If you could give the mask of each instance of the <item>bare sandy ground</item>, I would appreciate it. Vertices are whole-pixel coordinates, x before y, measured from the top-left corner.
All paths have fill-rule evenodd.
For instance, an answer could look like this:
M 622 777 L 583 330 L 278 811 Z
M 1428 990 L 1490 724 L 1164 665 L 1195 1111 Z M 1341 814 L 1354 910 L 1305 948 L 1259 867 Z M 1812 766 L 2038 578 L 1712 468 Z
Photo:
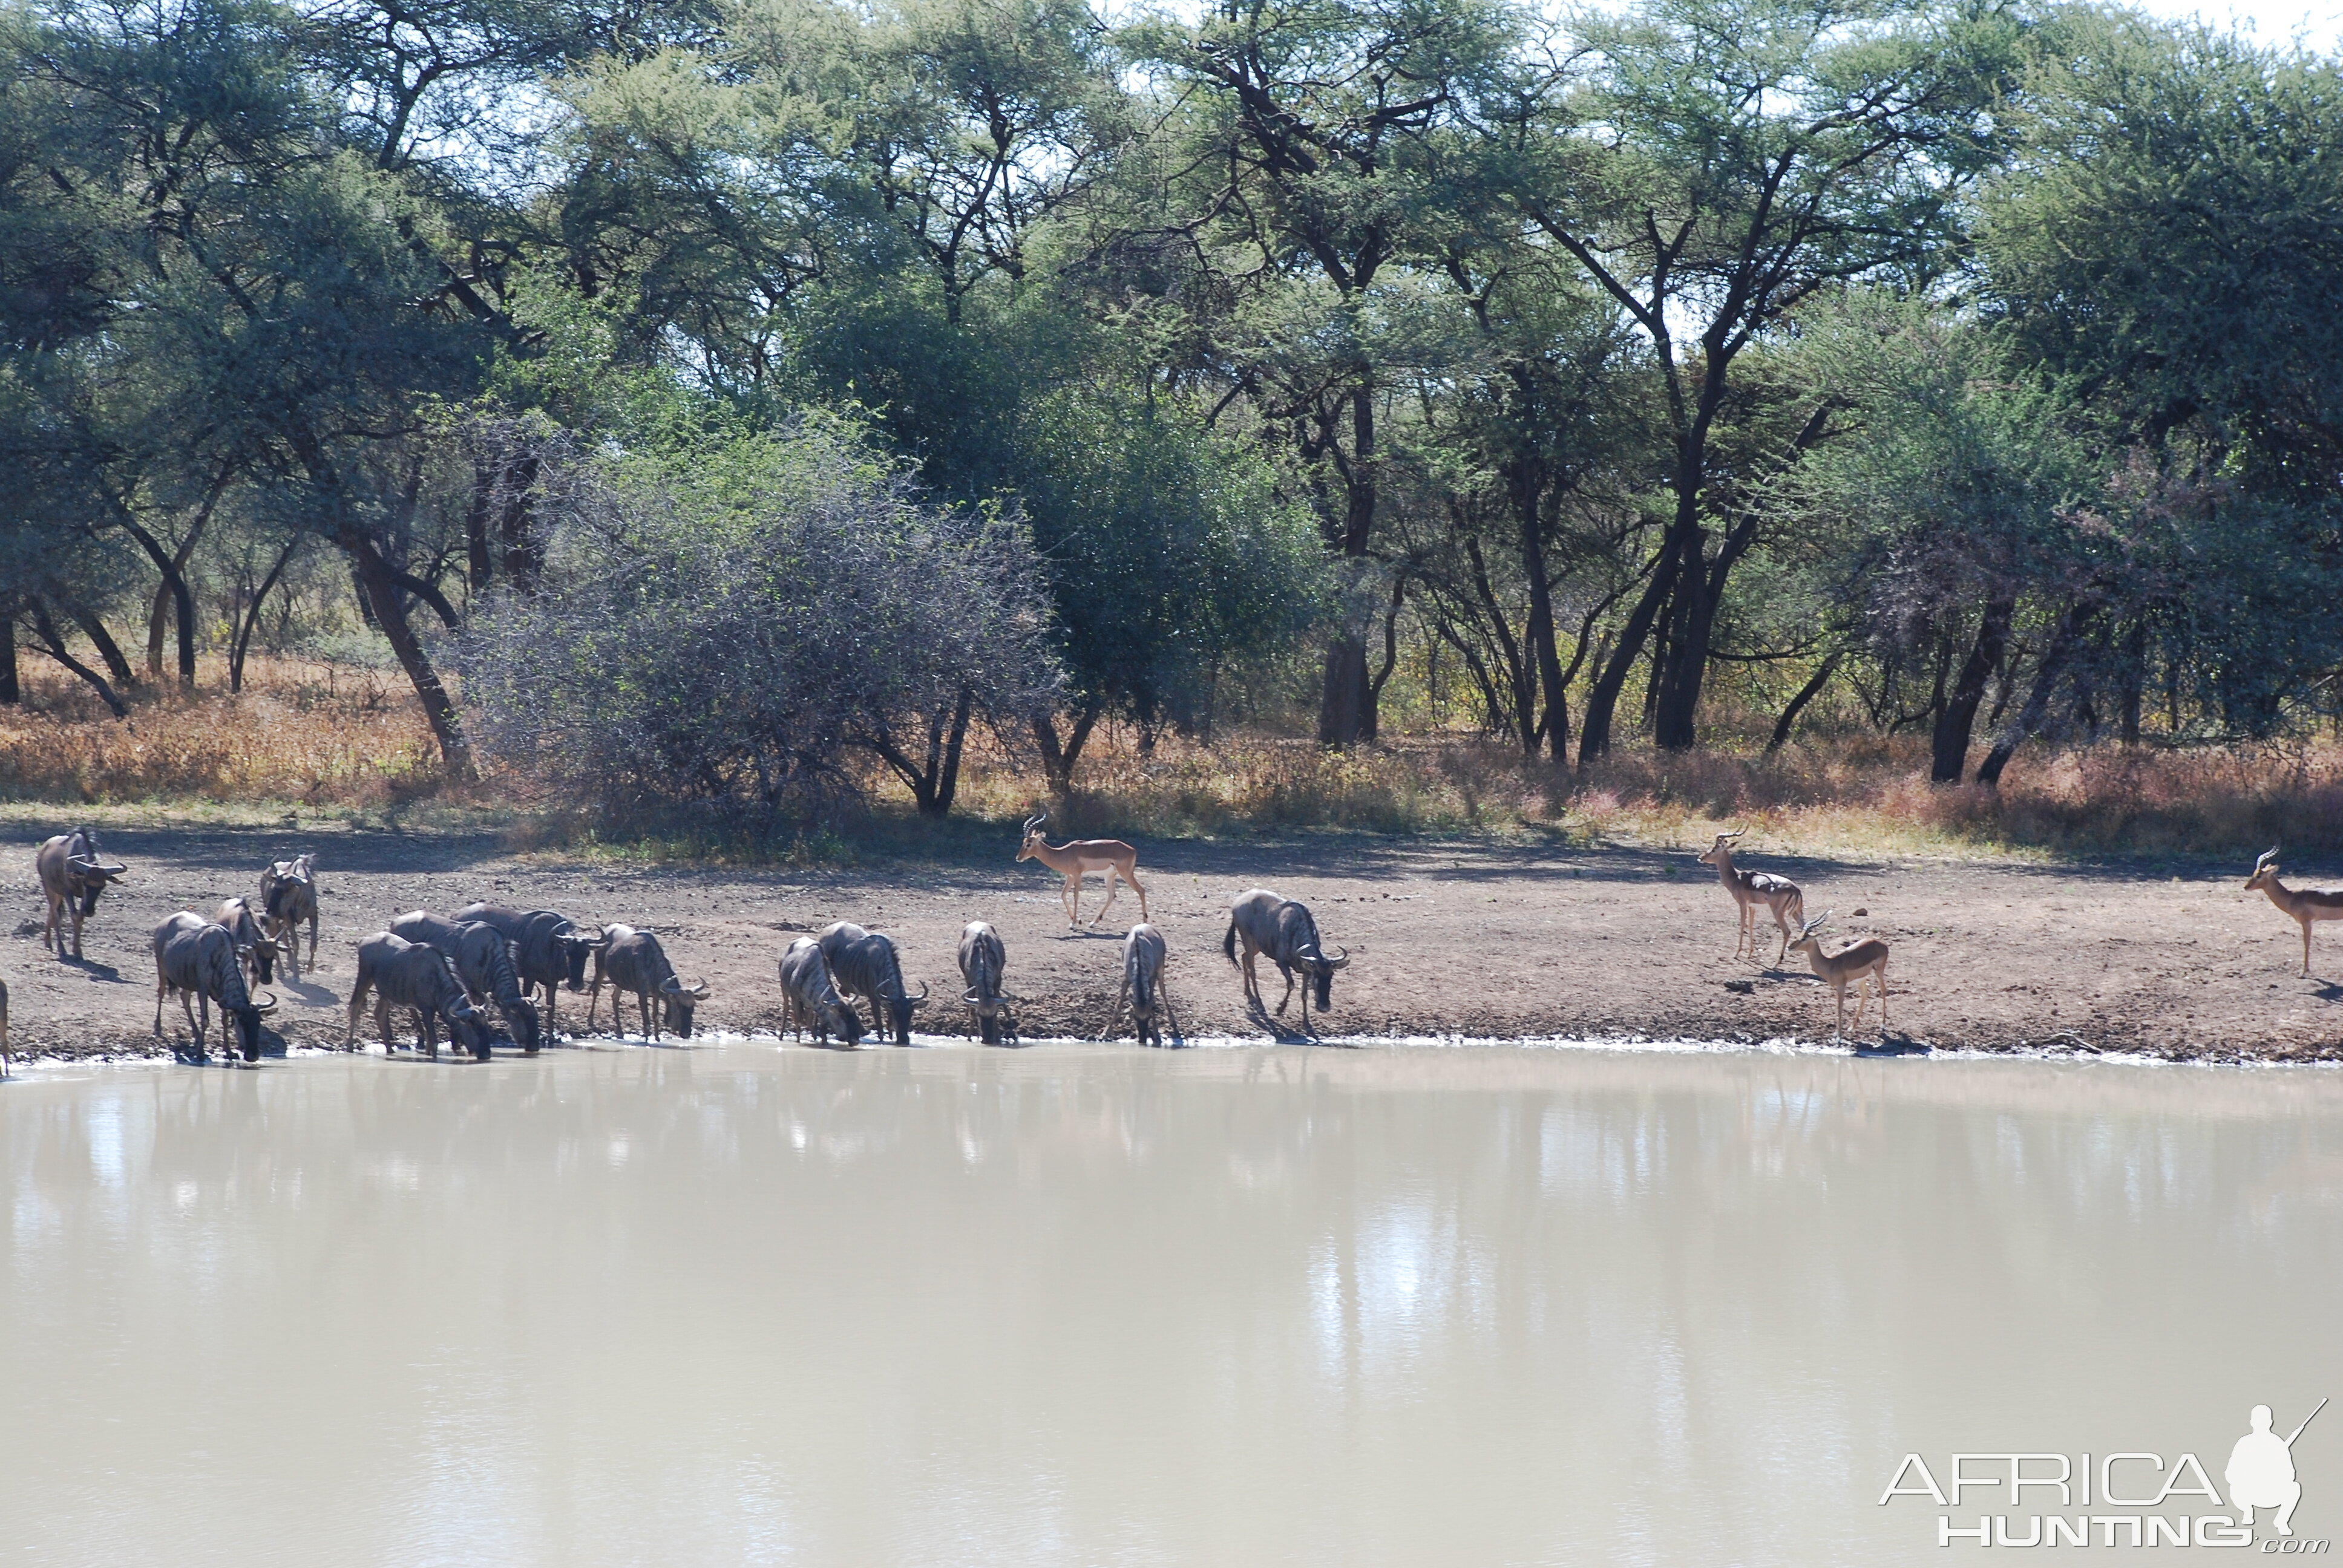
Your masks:
M 961 924 L 982 917 L 1002 930 L 1028 1037 L 1099 1035 L 1116 992 L 1121 935 L 1140 910 L 1127 889 L 1095 931 L 1069 933 L 1054 874 L 1012 860 L 1014 840 L 1004 833 L 996 860 L 813 873 L 654 869 L 500 853 L 490 839 L 333 828 L 109 829 L 104 842 L 135 874 L 104 900 L 85 937 L 85 963 L 61 963 L 43 951 L 32 833 L 0 847 L 0 897 L 22 911 L 0 949 L 20 1054 L 155 1050 L 150 930 L 166 913 L 252 892 L 265 860 L 315 849 L 325 894 L 315 983 L 282 987 L 275 1026 L 293 1044 L 339 1045 L 355 941 L 410 908 L 451 911 L 476 898 L 655 928 L 685 976 L 712 984 L 702 1026 L 748 1031 L 778 1026 L 777 959 L 795 934 L 850 918 L 897 937 L 912 982 L 932 988 L 923 1031 L 969 1033 L 953 955 Z M 1187 1034 L 1269 1037 L 1244 1015 L 1237 977 L 1219 951 L 1232 898 L 1260 885 L 1311 904 L 1327 941 L 1352 951 L 1321 1032 L 1334 1036 L 1641 1037 L 1715 1040 L 1829 1038 L 1833 1000 L 1795 955 L 1784 968 L 1732 958 L 1736 918 L 1729 897 L 1690 851 L 1312 836 L 1277 841 L 1141 844 L 1151 915 L 1170 941 L 1172 995 Z M 2089 866 L 1788 859 L 1751 844 L 1744 864 L 1791 875 L 1806 887 L 1810 910 L 1836 910 L 1835 939 L 1877 934 L 1892 942 L 1889 1048 L 2061 1049 L 2278 1060 L 2343 1059 L 2343 932 L 2329 927 L 2304 980 L 2295 924 L 2240 885 L 2247 868 L 2197 862 Z M 563 998 L 564 1029 L 582 1020 L 583 999 Z

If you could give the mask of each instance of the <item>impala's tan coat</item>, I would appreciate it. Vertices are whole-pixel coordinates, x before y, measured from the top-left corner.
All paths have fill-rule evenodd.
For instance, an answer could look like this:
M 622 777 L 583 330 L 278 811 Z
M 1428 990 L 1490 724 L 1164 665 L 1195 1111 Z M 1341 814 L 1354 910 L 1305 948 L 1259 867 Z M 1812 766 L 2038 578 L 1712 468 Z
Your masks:
M 1850 983 L 1862 980 L 1855 1025 L 1858 1029 L 1867 1003 L 1871 981 L 1876 979 L 1881 1006 L 1880 1035 L 1883 1042 L 1886 1037 L 1885 971 L 1889 959 L 1889 944 L 1880 938 L 1863 938 L 1833 955 L 1823 952 L 1818 931 L 1831 917 L 1827 910 L 1823 917 L 1802 925 L 1797 935 L 1787 946 L 1806 955 L 1814 972 L 1833 989 L 1838 1008 L 1834 1038 L 1845 1036 L 1846 1027 L 1844 1010 L 1845 992 Z
M 2273 904 L 2298 921 L 2301 930 L 2303 943 L 2302 977 L 2308 977 L 2313 924 L 2321 920 L 2343 920 L 2343 890 L 2288 888 L 2279 879 L 2279 867 L 2276 864 L 2277 846 L 2259 858 L 2244 889 L 2263 891 Z
M 1071 841 L 1061 846 L 1051 846 L 1041 833 L 1046 814 L 1029 819 L 1016 860 L 1036 859 L 1062 876 L 1061 900 L 1071 928 L 1079 928 L 1079 898 L 1082 876 L 1091 871 L 1103 871 L 1107 880 L 1107 899 L 1091 922 L 1094 925 L 1102 919 L 1116 895 L 1118 878 L 1131 886 L 1141 900 L 1142 923 L 1148 920 L 1147 894 L 1135 874 L 1135 847 L 1121 840 L 1097 839 Z
M 1804 920 L 1803 891 L 1796 883 L 1777 875 L 1743 870 L 1734 863 L 1731 846 L 1746 829 L 1717 834 L 1712 849 L 1698 857 L 1700 863 L 1715 865 L 1722 883 L 1737 903 L 1739 928 L 1735 957 L 1740 956 L 1745 945 L 1753 960 L 1755 956 L 1755 918 L 1757 906 L 1763 903 L 1775 920 L 1784 939 L 1775 961 L 1777 966 L 1786 955 L 1792 941 L 1792 922 Z

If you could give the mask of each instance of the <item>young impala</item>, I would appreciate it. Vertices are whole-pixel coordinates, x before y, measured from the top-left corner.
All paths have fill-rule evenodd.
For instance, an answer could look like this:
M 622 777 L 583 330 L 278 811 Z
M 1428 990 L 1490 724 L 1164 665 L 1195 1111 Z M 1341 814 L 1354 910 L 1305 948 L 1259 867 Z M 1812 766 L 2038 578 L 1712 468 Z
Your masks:
M 1805 953 L 1813 970 L 1834 991 L 1838 1007 L 1834 1037 L 1845 1037 L 1844 996 L 1849 983 L 1860 979 L 1864 986 L 1858 996 L 1857 1029 L 1867 1003 L 1871 981 L 1876 978 L 1881 1005 L 1881 1040 L 1886 1039 L 1885 973 L 1889 956 L 1889 944 L 1880 938 L 1867 938 L 1855 941 L 1834 955 L 1823 952 L 1818 932 L 1832 917 L 1827 910 L 1823 917 L 1803 924 L 1789 948 Z
M 2288 888 L 2279 879 L 2279 867 L 2276 864 L 2277 846 L 2260 857 L 2244 889 L 2265 891 L 2271 902 L 2299 923 L 2303 940 L 2303 977 L 2308 977 L 2313 923 L 2324 920 L 2343 920 L 2343 890 Z
M 1042 833 L 1045 813 L 1027 820 L 1017 860 L 1036 859 L 1064 877 L 1061 898 L 1071 928 L 1078 928 L 1079 897 L 1084 873 L 1102 870 L 1107 879 L 1107 899 L 1091 922 L 1094 926 L 1105 914 L 1117 890 L 1117 878 L 1131 886 L 1141 900 L 1142 923 L 1148 919 L 1146 891 L 1135 875 L 1136 849 L 1127 842 L 1107 839 L 1075 840 L 1061 846 L 1050 846 Z
M 1792 944 L 1791 922 L 1804 920 L 1803 891 L 1795 883 L 1777 875 L 1743 870 L 1733 863 L 1731 844 L 1746 830 L 1717 834 L 1712 849 L 1698 857 L 1700 863 L 1715 865 L 1722 883 L 1735 900 L 1738 908 L 1739 930 L 1735 957 L 1740 956 L 1745 944 L 1753 960 L 1755 956 L 1755 921 L 1756 906 L 1762 904 L 1771 912 L 1784 938 L 1775 961 L 1778 966 Z

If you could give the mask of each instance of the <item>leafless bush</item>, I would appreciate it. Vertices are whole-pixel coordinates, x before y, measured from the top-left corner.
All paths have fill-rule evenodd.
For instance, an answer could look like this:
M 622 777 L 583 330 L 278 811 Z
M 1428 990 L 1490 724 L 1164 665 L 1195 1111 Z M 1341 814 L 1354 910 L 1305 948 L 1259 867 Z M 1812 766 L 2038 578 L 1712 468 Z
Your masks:
M 1053 699 L 1061 677 L 1048 644 L 1049 611 L 1024 529 L 1015 518 L 935 508 L 920 498 L 902 471 L 834 424 L 808 421 L 783 432 L 718 444 L 685 463 L 577 462 L 544 465 L 533 511 L 547 548 L 536 590 L 501 589 L 476 615 L 460 657 L 476 740 L 508 777 L 542 779 L 573 796 L 619 807 L 694 801 L 817 817 L 861 793 L 853 752 L 875 758 L 905 783 L 924 813 L 949 811 L 971 724 L 1013 734 Z

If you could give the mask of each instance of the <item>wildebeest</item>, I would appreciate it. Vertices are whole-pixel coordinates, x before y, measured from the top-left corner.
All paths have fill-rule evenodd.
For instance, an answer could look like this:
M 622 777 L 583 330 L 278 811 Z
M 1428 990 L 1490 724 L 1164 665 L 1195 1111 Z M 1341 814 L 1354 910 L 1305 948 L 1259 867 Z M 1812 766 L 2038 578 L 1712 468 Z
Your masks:
M 309 965 L 314 969 L 318 930 L 318 910 L 314 853 L 304 853 L 291 859 L 273 862 L 262 870 L 259 882 L 260 908 L 257 913 L 264 931 L 280 945 L 287 967 L 288 978 L 297 982 L 302 970 L 296 928 L 306 920 L 309 930 Z
M 541 986 L 546 998 L 545 1038 L 554 1038 L 557 1032 L 557 989 L 581 991 L 586 988 L 585 968 L 588 956 L 608 941 L 608 930 L 590 937 L 581 934 L 568 919 L 550 910 L 520 911 L 506 907 L 476 902 L 457 912 L 458 922 L 479 921 L 499 930 L 511 945 L 511 958 L 526 995 Z
M 1135 1035 L 1141 1045 L 1161 1046 L 1164 1040 L 1156 1017 L 1160 1010 L 1171 1024 L 1174 1040 L 1182 1038 L 1164 983 L 1166 944 L 1159 930 L 1144 920 L 1131 928 L 1125 940 L 1121 985 L 1115 1009 L 1109 1020 L 1105 1037 L 1112 1040 L 1127 998 Z
M 487 1019 L 475 1008 L 447 960 L 437 949 L 383 931 L 365 939 L 358 944 L 357 974 L 349 1000 L 345 1048 L 355 1043 L 357 1022 L 370 990 L 377 994 L 376 1017 L 387 1053 L 395 1050 L 389 1010 L 394 1006 L 412 1008 L 418 1013 L 418 1043 L 435 1061 L 438 1058 L 437 1019 L 446 1018 L 452 1043 L 469 1050 L 477 1061 L 490 1060 L 492 1036 Z
M 223 900 L 216 917 L 217 923 L 229 930 L 251 986 L 273 984 L 275 964 L 279 955 L 278 943 L 265 933 L 247 902 L 240 896 Z
M 859 1044 L 862 1031 L 859 1014 L 839 996 L 819 942 L 813 937 L 799 937 L 779 961 L 779 974 L 784 996 L 784 1028 L 797 1034 L 810 1027 L 820 1043 L 826 1045 L 832 1032 L 841 1036 L 849 1046 Z
M 111 881 L 126 873 L 126 865 L 104 861 L 94 829 L 85 826 L 45 840 L 36 849 L 36 869 L 47 904 L 44 945 L 54 945 L 59 961 L 65 960 L 65 917 L 70 914 L 72 958 L 78 961 L 83 956 L 81 937 L 84 920 L 93 917 L 99 897 Z
M 899 951 L 892 939 L 848 921 L 838 921 L 824 929 L 818 939 L 837 989 L 847 998 L 867 1000 L 872 1008 L 872 1033 L 882 1037 L 892 1031 L 895 1044 L 910 1046 L 912 1015 L 928 1000 L 925 983 L 918 998 L 909 995 L 903 981 Z
M 967 988 L 961 998 L 976 1016 L 984 1044 L 1013 1043 L 1017 1040 L 1016 1022 L 1011 1005 L 1018 1000 L 1004 990 L 1005 948 L 996 930 L 988 922 L 978 920 L 965 925 L 958 950 L 958 964 Z
M 150 941 L 157 967 L 156 1004 L 153 1032 L 161 1036 L 163 1006 L 167 996 L 176 994 L 186 1010 L 198 1060 L 207 1060 L 206 1038 L 211 1003 L 217 1002 L 223 1014 L 224 1049 L 232 1056 L 239 1046 L 247 1063 L 258 1060 L 261 1016 L 277 1006 L 274 997 L 256 1002 L 246 987 L 240 955 L 228 928 L 186 910 L 166 918 L 155 930 Z M 238 1035 L 233 1043 L 226 1039 L 227 1020 L 233 1020 Z
M 644 1037 L 657 1040 L 661 1026 L 688 1039 L 693 1034 L 695 1005 L 710 992 L 708 985 L 687 986 L 681 981 L 653 933 L 621 925 L 606 927 L 604 944 L 594 950 L 595 973 L 589 990 L 588 1032 L 600 990 L 607 981 L 613 989 L 613 1024 L 623 1032 L 619 999 L 628 992 L 638 996 Z M 655 995 L 660 1002 L 659 1017 L 655 1022 L 650 1004 Z
M 524 995 L 503 934 L 483 921 L 460 922 L 419 910 L 397 917 L 390 923 L 390 933 L 407 941 L 431 946 L 448 960 L 476 1008 L 484 1006 L 492 997 L 525 1053 L 536 1055 L 542 1044 L 535 1005 Z
M 1324 955 L 1314 921 L 1307 907 L 1264 890 L 1253 890 L 1236 900 L 1223 942 L 1224 954 L 1242 968 L 1246 996 L 1255 1013 L 1265 1016 L 1255 969 L 1255 955 L 1266 955 L 1286 980 L 1286 991 L 1275 1011 L 1282 1016 L 1292 998 L 1297 970 L 1303 976 L 1302 1029 L 1309 1032 L 1310 989 L 1314 983 L 1317 1005 L 1322 1011 L 1330 1006 L 1332 974 L 1350 962 L 1346 950 L 1332 960 Z M 1244 947 L 1241 961 L 1236 952 L 1240 940 Z

